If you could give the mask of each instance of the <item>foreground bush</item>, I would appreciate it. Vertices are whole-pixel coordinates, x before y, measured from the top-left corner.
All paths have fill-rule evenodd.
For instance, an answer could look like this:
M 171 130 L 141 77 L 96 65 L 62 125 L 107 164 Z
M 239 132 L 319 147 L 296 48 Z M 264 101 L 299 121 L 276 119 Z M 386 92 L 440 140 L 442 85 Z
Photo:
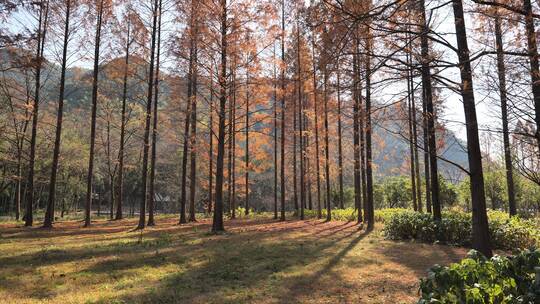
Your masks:
M 417 212 L 406 210 L 391 212 L 384 221 L 385 225 L 384 229 L 384 233 L 387 238 L 395 240 L 413 239 L 431 243 L 436 242 L 453 245 L 466 246 L 471 245 L 472 237 L 472 221 L 470 213 L 450 211 L 444 212 L 441 222 L 434 221 L 431 214 Z M 509 218 L 505 213 L 497 212 L 488 212 L 491 240 L 493 248 L 506 250 L 523 249 L 532 247 L 540 244 L 540 229 L 533 220 L 525 220 L 518 217 Z
M 497 256 L 487 259 L 472 249 L 467 258 L 458 263 L 445 267 L 437 265 L 431 268 L 427 278 L 421 280 L 420 287 L 421 297 L 418 303 L 468 303 L 472 304 L 489 303 L 540 303 L 540 250 L 532 251 L 526 250 L 514 256 L 506 257 Z

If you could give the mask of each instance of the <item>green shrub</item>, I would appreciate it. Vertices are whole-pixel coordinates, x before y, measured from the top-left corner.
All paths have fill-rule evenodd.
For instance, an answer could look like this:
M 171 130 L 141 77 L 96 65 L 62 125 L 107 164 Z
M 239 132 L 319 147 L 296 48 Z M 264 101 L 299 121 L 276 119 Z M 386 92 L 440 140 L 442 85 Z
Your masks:
M 431 214 L 414 212 L 409 210 L 399 210 L 401 211 L 386 212 L 384 220 L 385 225 L 384 230 L 385 236 L 389 239 L 398 240 L 413 239 L 429 243 L 438 242 L 446 244 L 464 246 L 470 246 L 472 239 L 472 219 L 470 213 L 451 211 L 442 212 L 442 220 L 438 222 L 434 220 Z M 502 212 L 498 211 L 491 211 L 488 213 L 489 221 L 491 242 L 493 247 L 497 249 L 511 250 L 529 248 L 540 244 L 540 229 L 533 220 L 525 220 L 518 217 L 510 217 Z
M 356 221 L 357 219 L 357 211 L 353 208 L 348 208 L 344 209 L 332 209 L 332 220 L 339 221 Z M 318 211 L 314 209 L 315 210 L 304 209 L 304 214 L 306 218 L 317 218 Z M 322 218 L 325 219 L 327 214 L 326 209 L 322 209 L 321 211 L 322 215 Z
M 492 303 L 540 303 L 540 250 L 533 251 L 525 250 L 514 256 L 504 257 L 498 256 L 488 259 L 472 249 L 468 256 L 459 263 L 452 264 L 447 267 L 436 265 L 430 269 L 427 278 L 422 279 L 420 285 L 421 297 L 418 304 L 433 303 L 465 303 L 469 304 Z

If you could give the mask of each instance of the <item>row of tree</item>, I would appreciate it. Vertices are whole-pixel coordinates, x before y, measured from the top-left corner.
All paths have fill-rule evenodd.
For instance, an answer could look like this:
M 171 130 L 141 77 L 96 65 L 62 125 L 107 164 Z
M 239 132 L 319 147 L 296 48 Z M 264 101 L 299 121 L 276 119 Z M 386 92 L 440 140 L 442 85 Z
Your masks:
M 331 220 L 331 207 L 344 208 L 346 185 L 352 185 L 359 220 L 374 228 L 374 160 L 404 159 L 398 169 L 410 173 L 412 208 L 433 213 L 434 219 L 441 220 L 443 190 L 439 179 L 442 163 L 458 167 L 469 181 L 473 222 L 473 247 L 491 256 L 486 209 L 486 190 L 479 131 L 501 135 L 510 215 L 517 214 L 514 171 L 540 186 L 540 86 L 535 24 L 536 15 L 529 0 L 521 3 L 473 0 L 471 11 L 476 18 L 479 52 L 470 52 L 463 0 L 428 4 L 423 0 L 369 2 L 343 1 L 261 1 L 235 0 L 174 2 L 169 0 L 93 1 L 76 0 L 48 1 L 2 0 L 0 5 L 5 26 L 1 27 L 2 117 L 2 188 L 12 200 L 17 220 L 24 204 L 25 226 L 33 226 L 35 207 L 44 206 L 44 227 L 52 227 L 61 192 L 63 216 L 66 200 L 77 202 L 84 197 L 85 227 L 90 225 L 96 192 L 109 194 L 110 218 L 122 219 L 125 202 L 139 200 L 139 229 L 155 224 L 156 201 L 180 210 L 179 222 L 195 221 L 197 210 L 213 214 L 213 231 L 224 231 L 223 216 L 226 211 L 234 218 L 238 204 L 248 213 L 253 208 L 273 210 L 275 219 L 285 220 L 286 210 L 294 210 L 299 219 L 304 217 L 304 209 L 327 209 L 327 220 Z M 467 161 L 466 165 L 444 154 L 446 149 L 461 142 L 448 143 L 443 112 L 449 105 L 443 94 L 459 95 L 463 105 Z M 478 96 L 491 98 L 499 104 L 500 125 L 480 126 L 477 115 Z M 387 140 L 377 135 L 377 128 L 409 144 L 402 155 L 380 155 Z M 473 66 L 481 71 L 489 86 L 473 86 Z M 436 12 L 453 11 L 453 22 L 437 19 Z M 264 194 L 270 194 L 268 203 L 253 203 Z M 68 68 L 84 61 L 90 69 Z M 448 38 L 442 22 L 451 30 L 455 43 Z M 494 152 L 484 150 L 484 158 L 493 159 Z

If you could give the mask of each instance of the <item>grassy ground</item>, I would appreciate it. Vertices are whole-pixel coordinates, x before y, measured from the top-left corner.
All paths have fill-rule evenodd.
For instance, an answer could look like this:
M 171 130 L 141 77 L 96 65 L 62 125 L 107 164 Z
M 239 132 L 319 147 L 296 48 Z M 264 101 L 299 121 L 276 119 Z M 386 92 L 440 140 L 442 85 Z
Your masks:
M 315 220 L 278 222 L 264 218 L 235 220 L 226 222 L 227 233 L 220 235 L 208 234 L 210 222 L 204 219 L 194 224 L 178 226 L 175 218 L 158 217 L 156 226 L 145 230 L 142 234 L 132 230 L 136 222 L 133 218 L 120 221 L 96 221 L 91 228 L 81 228 L 81 222 L 71 221 L 58 223 L 52 231 L 39 228 L 22 228 L 20 224 L 0 224 L 0 302 L 5 303 L 413 303 L 417 298 L 419 278 L 425 276 L 427 269 L 435 263 L 444 264 L 460 260 L 466 253 L 466 249 L 443 246 L 383 240 L 378 228 L 369 234 L 352 223 L 340 222 L 327 223 Z

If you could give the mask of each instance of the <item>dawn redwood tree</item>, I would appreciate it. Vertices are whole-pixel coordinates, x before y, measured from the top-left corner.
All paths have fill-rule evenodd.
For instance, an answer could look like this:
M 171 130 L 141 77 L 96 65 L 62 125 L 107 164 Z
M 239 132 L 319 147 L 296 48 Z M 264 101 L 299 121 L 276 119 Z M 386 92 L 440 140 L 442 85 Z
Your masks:
M 280 164 L 281 172 L 280 171 L 281 185 L 280 189 L 281 191 L 281 213 L 280 220 L 285 222 L 285 198 L 286 194 L 285 183 L 285 113 L 286 109 L 285 96 L 285 33 L 285 0 L 281 0 L 281 66 L 281 77 L 280 81 L 281 89 L 281 125 L 280 129 L 281 133 L 280 160 Z
M 488 257 L 492 257 L 492 252 L 490 242 L 489 231 L 484 188 L 484 178 L 482 164 L 482 159 L 479 140 L 477 119 L 472 76 L 472 71 L 466 32 L 462 0 L 452 0 L 454 15 L 459 64 L 461 80 L 461 84 L 460 88 L 464 107 L 467 136 L 467 145 L 470 173 L 470 184 L 472 204 L 472 247 Z
M 157 23 L 159 11 L 159 0 L 154 0 L 152 6 L 152 29 L 151 38 L 150 59 L 150 63 L 148 77 L 148 90 L 145 121 L 143 154 L 142 167 L 142 173 L 141 200 L 139 220 L 137 227 L 137 229 L 144 229 L 146 222 L 146 207 L 148 200 L 147 186 L 148 180 L 148 168 L 149 148 L 151 116 L 152 108 L 152 103 L 155 71 L 154 70 L 154 65 L 156 49 Z
M 227 32 L 228 28 L 227 21 L 227 0 L 220 0 L 220 49 L 221 57 L 219 81 L 220 89 L 219 115 L 218 144 L 218 151 L 216 163 L 216 178 L 215 203 L 212 227 L 212 232 L 217 232 L 224 231 L 223 218 L 223 188 L 224 166 L 225 140 L 225 114 L 227 98 Z
M 33 225 L 34 186 L 34 176 L 36 152 L 37 133 L 40 97 L 41 85 L 41 76 L 42 66 L 44 59 L 43 53 L 47 28 L 47 24 L 49 13 L 49 1 L 42 0 L 37 4 L 38 6 L 39 14 L 37 27 L 36 44 L 37 48 L 35 56 L 35 91 L 32 110 L 32 123 L 30 143 L 29 168 L 27 186 L 27 193 L 25 217 L 25 226 L 29 227 Z
M 421 67 L 423 94 L 423 101 L 425 105 L 425 124 L 427 137 L 427 141 L 429 160 L 429 183 L 430 181 L 429 192 L 426 188 L 426 195 L 431 194 L 430 202 L 429 206 L 432 207 L 434 219 L 441 220 L 441 209 L 439 193 L 438 168 L 437 163 L 437 149 L 435 133 L 435 114 L 433 104 L 433 96 L 431 78 L 430 64 L 429 43 L 428 41 L 429 27 L 427 23 L 426 15 L 425 0 L 420 0 L 419 5 L 421 28 Z M 428 183 L 426 179 L 426 184 Z
M 159 0 L 158 14 L 157 37 L 156 63 L 154 89 L 153 111 L 152 138 L 151 156 L 150 167 L 150 178 L 149 193 L 148 210 L 149 208 L 148 226 L 154 226 L 155 224 L 154 216 L 155 202 L 155 187 L 156 155 L 157 151 L 156 147 L 157 143 L 158 111 L 159 83 L 159 78 L 161 43 L 161 35 L 162 13 L 162 0 Z
M 495 31 L 495 43 L 497 58 L 497 63 L 501 109 L 504 154 L 506 177 L 509 205 L 509 213 L 511 217 L 517 214 L 516 207 L 516 201 L 514 188 L 514 184 L 512 160 L 512 154 L 510 144 L 509 132 L 508 115 L 507 93 L 506 78 L 506 69 L 504 59 L 504 51 L 502 39 L 501 18 L 498 12 L 498 8 L 494 8 L 495 10 L 494 23 Z
M 189 197 L 190 205 L 189 216 L 188 221 L 195 222 L 195 203 L 197 179 L 197 160 L 196 156 L 197 140 L 197 104 L 198 82 L 198 19 L 198 1 L 192 1 L 191 21 L 192 20 L 190 36 L 192 40 L 193 56 L 190 60 L 193 64 L 193 68 L 191 76 L 192 95 L 190 100 L 187 102 L 191 102 L 191 115 L 190 120 L 191 124 L 190 141 L 190 199 Z
M 65 82 L 67 59 L 67 53 L 69 37 L 69 23 L 71 10 L 72 0 L 65 0 L 65 13 L 64 36 L 62 52 L 62 59 L 60 77 L 60 84 L 58 104 L 57 117 L 53 157 L 53 161 L 51 167 L 51 177 L 49 183 L 49 196 L 43 226 L 47 228 L 51 228 L 54 220 L 54 211 L 56 188 L 56 180 L 58 168 L 58 163 L 60 151 L 60 145 L 62 128 Z
M 366 199 L 364 203 L 368 208 L 365 208 L 366 214 L 365 220 L 367 223 L 367 229 L 370 230 L 374 228 L 374 208 L 373 185 L 372 162 L 372 131 L 371 86 L 372 69 L 370 56 L 366 56 L 365 69 L 366 76 L 365 110 L 366 119 L 365 132 L 365 136 L 366 142 L 365 146 L 366 156 L 365 168 L 366 182 Z M 372 38 L 368 25 L 366 28 L 366 47 L 368 54 L 372 54 Z
M 120 138 L 118 156 L 118 175 L 116 189 L 116 207 L 117 207 L 115 219 L 119 220 L 123 218 L 122 206 L 124 197 L 124 169 L 125 147 L 126 120 L 127 96 L 128 77 L 129 71 L 130 47 L 133 41 L 131 35 L 131 8 L 128 8 L 128 13 L 126 14 L 125 21 L 127 22 L 126 41 L 125 50 L 123 78 L 122 101 L 121 119 Z
M 91 214 L 93 190 L 92 186 L 93 183 L 95 150 L 96 124 L 98 89 L 99 64 L 100 54 L 101 38 L 105 1 L 106 0 L 100 0 L 96 7 L 97 11 L 96 28 L 95 38 L 94 55 L 93 77 L 92 84 L 92 101 L 90 145 L 89 156 L 89 161 L 87 177 L 87 182 L 84 227 L 89 227 L 91 223 Z

